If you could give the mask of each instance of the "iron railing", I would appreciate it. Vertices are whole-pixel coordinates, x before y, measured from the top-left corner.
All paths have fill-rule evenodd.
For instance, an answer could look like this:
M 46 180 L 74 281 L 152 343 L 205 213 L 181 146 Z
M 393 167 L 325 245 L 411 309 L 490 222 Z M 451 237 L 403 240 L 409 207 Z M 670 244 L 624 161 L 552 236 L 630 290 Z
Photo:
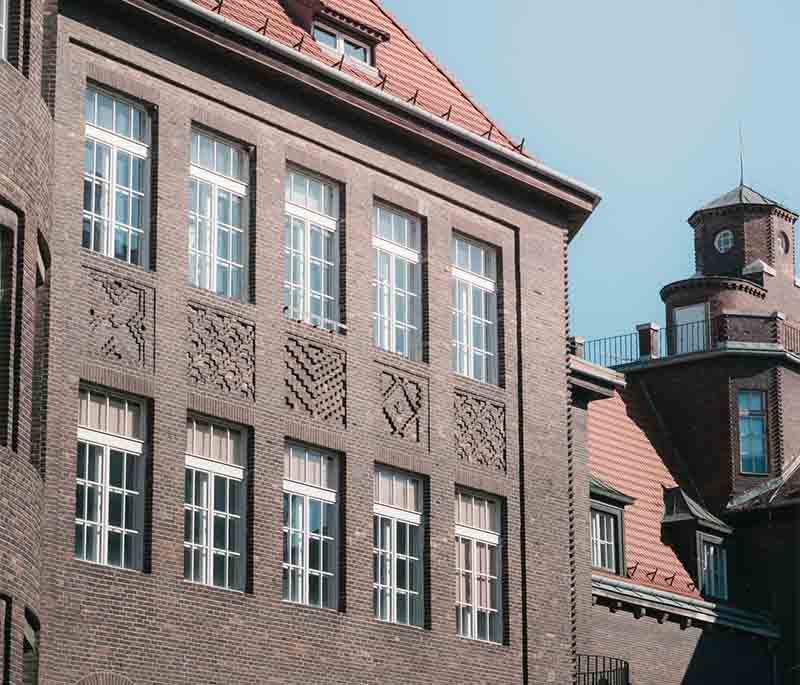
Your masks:
M 578 655 L 578 685 L 630 685 L 630 668 L 628 662 L 618 658 L 593 655 Z
M 663 328 L 643 327 L 633 333 L 587 341 L 582 345 L 584 358 L 593 363 L 608 367 L 617 367 L 652 359 L 658 359 L 718 349 L 723 343 L 736 343 L 755 344 L 762 343 L 777 344 L 787 351 L 796 354 L 800 354 L 800 329 L 786 322 L 778 316 L 761 316 L 725 314 L 713 318 Z

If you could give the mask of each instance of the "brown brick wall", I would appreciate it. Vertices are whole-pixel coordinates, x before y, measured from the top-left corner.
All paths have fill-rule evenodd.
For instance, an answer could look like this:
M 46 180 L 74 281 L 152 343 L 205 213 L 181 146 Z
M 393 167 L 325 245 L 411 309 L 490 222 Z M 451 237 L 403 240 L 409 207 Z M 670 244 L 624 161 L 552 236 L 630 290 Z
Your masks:
M 489 176 L 478 178 L 466 168 L 311 95 L 297 86 L 176 35 L 166 42 L 157 26 L 116 6 L 113 17 L 69 1 L 49 49 L 57 65 L 53 96 L 59 180 L 55 186 L 49 361 L 48 397 L 44 598 L 39 614 L 43 628 L 41 672 L 46 683 L 72 685 L 96 672 L 111 672 L 137 683 L 402 682 L 522 682 L 525 664 L 530 682 L 569 682 L 571 668 L 570 585 L 564 339 L 566 328 L 563 218 Z M 143 397 L 151 409 L 147 573 L 119 571 L 74 561 L 72 546 L 77 395 L 80 382 L 95 382 Z M 87 80 L 117 90 L 158 110 L 151 271 L 134 268 L 80 250 L 84 88 Z M 237 421 L 251 430 L 252 496 L 248 592 L 239 594 L 186 584 L 182 578 L 183 423 L 189 410 Z M 250 302 L 235 303 L 187 286 L 186 187 L 192 122 L 253 146 L 254 203 Z M 343 611 L 320 611 L 281 602 L 281 483 L 285 439 L 301 439 L 344 454 Z M 292 162 L 341 182 L 344 199 L 346 334 L 335 336 L 282 320 L 283 170 Z M 372 475 L 375 462 L 397 464 L 426 476 L 428 520 L 428 626 L 421 630 L 377 623 L 372 616 Z M 410 362 L 374 349 L 371 338 L 371 217 L 375 198 L 388 199 L 420 215 L 426 223 L 427 362 Z M 457 639 L 453 611 L 453 494 L 455 485 L 477 487 L 503 498 L 505 509 L 505 638 L 502 646 Z M 493 245 L 501 256 L 502 387 L 489 387 L 450 374 L 449 247 L 453 229 Z M 92 308 L 104 304 L 99 277 L 137 294 L 139 314 L 154 327 L 128 358 L 113 358 L 87 332 Z M 286 403 L 287 346 L 312 345 L 340 365 L 345 382 L 336 391 L 308 376 L 310 392 L 342 404 L 332 418 Z M 190 341 L 193 311 L 214 317 L 253 341 L 243 359 L 222 346 L 209 352 L 235 365 L 233 391 L 221 391 L 214 379 L 192 380 L 188 366 L 198 351 Z M 491 464 L 460 458 L 455 439 L 456 397 L 467 397 L 484 411 L 503 411 L 505 443 L 493 442 Z M 393 434 L 383 410 L 385 372 L 417 384 L 422 390 L 420 441 Z M 520 473 L 525 476 L 526 545 L 522 545 Z
M 737 632 L 689 627 L 684 629 L 677 623 L 668 621 L 660 625 L 655 618 L 646 615 L 638 619 L 628 611 L 611 612 L 608 607 L 599 604 L 592 607 L 592 620 L 591 654 L 612 654 L 630 662 L 631 685 L 708 685 L 712 683 L 757 683 L 769 685 L 772 671 L 772 657 L 766 640 Z

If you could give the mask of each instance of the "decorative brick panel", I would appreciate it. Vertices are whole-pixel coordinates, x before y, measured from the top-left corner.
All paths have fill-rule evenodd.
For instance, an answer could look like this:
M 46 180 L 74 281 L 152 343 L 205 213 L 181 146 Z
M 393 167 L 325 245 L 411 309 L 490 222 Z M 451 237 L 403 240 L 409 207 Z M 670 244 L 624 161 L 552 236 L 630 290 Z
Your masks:
M 285 345 L 286 385 L 286 403 L 292 409 L 305 414 L 310 418 L 346 427 L 346 356 L 344 352 L 313 342 L 289 336 Z
M 87 333 L 84 349 L 88 356 L 139 370 L 153 369 L 154 331 L 154 294 L 151 288 L 120 277 L 86 267 L 89 284 L 89 305 L 87 311 Z
M 455 391 L 455 442 L 456 454 L 460 460 L 488 467 L 503 472 L 507 471 L 506 440 L 506 410 L 504 404 L 472 395 L 461 391 Z
M 427 426 L 427 389 L 425 381 L 391 368 L 383 368 L 381 374 L 382 414 L 384 421 L 384 426 L 390 435 L 415 443 L 425 442 L 424 432 Z
M 189 379 L 200 389 L 218 391 L 238 399 L 255 401 L 255 324 L 238 317 L 195 304 L 189 304 L 189 334 L 187 358 Z
M 133 681 L 118 675 L 111 673 L 95 673 L 79 681 L 76 685 L 134 685 Z

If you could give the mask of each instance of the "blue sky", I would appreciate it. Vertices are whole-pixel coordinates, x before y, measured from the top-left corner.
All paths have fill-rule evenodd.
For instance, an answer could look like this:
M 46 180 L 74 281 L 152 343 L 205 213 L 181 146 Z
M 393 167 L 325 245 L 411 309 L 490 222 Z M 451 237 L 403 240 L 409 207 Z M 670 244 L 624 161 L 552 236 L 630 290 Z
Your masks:
M 658 293 L 662 285 L 693 274 L 692 234 L 686 220 L 693 210 L 738 184 L 738 127 L 741 120 L 744 132 L 745 182 L 796 211 L 800 209 L 800 121 L 796 72 L 800 3 L 795 0 L 674 0 L 668 3 L 643 0 L 545 2 L 541 0 L 434 0 L 381 0 L 514 138 L 527 138 L 527 148 L 546 163 L 599 189 L 604 200 L 571 245 L 570 267 L 573 334 L 590 338 L 632 331 L 635 324 L 650 321 L 663 323 L 664 313 Z

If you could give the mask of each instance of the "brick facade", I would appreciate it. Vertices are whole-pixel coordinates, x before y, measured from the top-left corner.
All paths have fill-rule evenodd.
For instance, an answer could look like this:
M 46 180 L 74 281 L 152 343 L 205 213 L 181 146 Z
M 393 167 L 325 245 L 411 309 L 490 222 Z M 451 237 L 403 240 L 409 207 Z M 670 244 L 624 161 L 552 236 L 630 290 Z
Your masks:
M 570 205 L 597 201 L 522 186 L 525 173 L 465 144 L 468 162 L 447 139 L 388 124 L 340 86 L 336 101 L 331 80 L 221 33 L 191 15 L 175 16 L 163 2 L 49 3 L 33 0 L 32 26 L 45 26 L 45 37 L 30 32 L 29 78 L 0 61 L 0 103 L 15 97 L 14 117 L 0 132 L 0 201 L 16 215 L 19 247 L 14 346 L 14 448 L 0 451 L 0 499 L 4 503 L 0 558 L 0 594 L 7 606 L 6 681 L 21 684 L 22 626 L 26 607 L 41 621 L 40 681 L 51 685 L 200 682 L 204 683 L 571 682 L 575 655 L 575 612 L 569 612 L 575 570 L 570 560 L 571 510 L 565 362 L 567 237 L 589 214 Z M 129 394 L 141 401 L 148 414 L 143 570 L 127 572 L 74 559 L 76 440 L 79 388 L 88 386 Z M 145 106 L 153 123 L 149 268 L 137 268 L 81 249 L 84 94 L 89 83 L 118 93 Z M 183 580 L 184 429 L 189 413 L 238 424 L 248 437 L 247 583 L 242 593 L 191 584 Z M 187 285 L 187 177 L 193 124 L 240 142 L 250 150 L 249 286 L 246 301 L 236 302 Z M 281 600 L 283 460 L 287 439 L 334 451 L 342 461 L 339 600 L 337 611 L 291 605 Z M 341 310 L 348 329 L 334 334 L 283 319 L 283 177 L 288 165 L 328 177 L 340 185 L 343 204 Z M 422 475 L 425 491 L 425 617 L 423 629 L 378 623 L 372 611 L 372 528 L 373 470 L 380 462 Z M 376 349 L 372 341 L 372 212 L 377 198 L 423 218 L 425 362 L 413 362 Z M 486 492 L 502 500 L 503 644 L 458 639 L 453 609 L 453 496 L 456 485 Z M 451 374 L 450 241 L 454 230 L 495 247 L 499 256 L 499 386 L 483 384 Z M 37 248 L 52 260 L 45 282 L 35 289 Z

